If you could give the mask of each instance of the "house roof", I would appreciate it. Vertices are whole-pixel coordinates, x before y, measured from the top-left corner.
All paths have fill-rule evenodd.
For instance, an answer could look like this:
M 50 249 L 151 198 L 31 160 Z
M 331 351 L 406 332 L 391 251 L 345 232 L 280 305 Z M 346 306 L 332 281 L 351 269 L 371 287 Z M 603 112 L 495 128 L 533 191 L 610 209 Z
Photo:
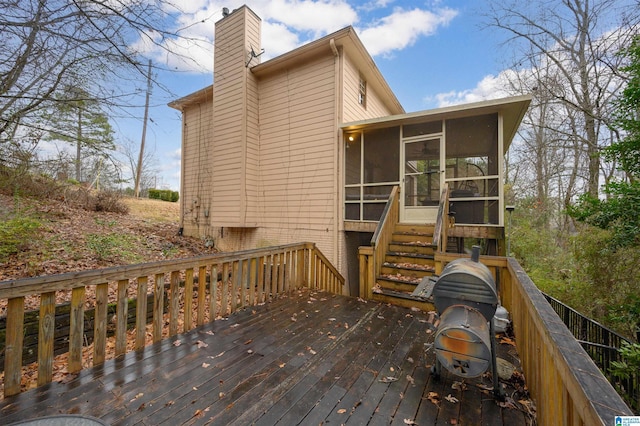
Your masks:
M 350 131 L 386 127 L 430 121 L 496 113 L 501 113 L 503 117 L 504 141 L 504 150 L 506 151 L 515 135 L 532 99 L 531 95 L 523 95 L 521 96 L 509 97 L 459 105 L 449 106 L 435 109 L 395 115 L 386 116 L 380 118 L 344 123 L 340 127 L 345 131 Z
M 183 111 L 186 106 L 211 100 L 213 97 L 213 84 L 206 87 L 169 103 L 168 106 L 178 110 Z
M 309 59 L 328 52 L 332 52 L 334 48 L 341 48 L 350 58 L 358 68 L 370 87 L 378 94 L 385 105 L 393 114 L 404 114 L 404 109 L 384 78 L 370 55 L 351 26 L 349 26 L 291 51 L 252 67 L 251 72 L 259 78 L 267 76 L 282 70 L 306 63 Z M 167 105 L 181 111 L 191 104 L 200 102 L 206 99 L 212 99 L 213 85 L 205 88 L 171 102 Z
M 357 35 L 353 27 L 349 26 L 340 30 L 272 59 L 251 68 L 253 74 L 260 77 L 307 62 L 311 58 L 315 57 L 319 54 L 333 51 L 334 47 L 341 48 L 354 63 L 367 82 L 367 84 L 377 92 L 387 108 L 395 114 L 404 114 L 404 109 L 384 78 L 370 55 Z

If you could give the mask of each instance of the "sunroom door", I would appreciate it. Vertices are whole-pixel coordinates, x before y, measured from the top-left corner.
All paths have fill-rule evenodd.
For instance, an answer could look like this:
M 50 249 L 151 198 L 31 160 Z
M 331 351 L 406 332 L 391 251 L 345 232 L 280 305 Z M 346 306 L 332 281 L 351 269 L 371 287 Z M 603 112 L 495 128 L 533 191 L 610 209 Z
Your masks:
M 442 137 L 429 137 L 428 139 L 404 141 L 403 146 L 403 187 L 401 204 L 401 221 L 407 223 L 435 223 L 437 215 L 443 174 L 441 165 Z

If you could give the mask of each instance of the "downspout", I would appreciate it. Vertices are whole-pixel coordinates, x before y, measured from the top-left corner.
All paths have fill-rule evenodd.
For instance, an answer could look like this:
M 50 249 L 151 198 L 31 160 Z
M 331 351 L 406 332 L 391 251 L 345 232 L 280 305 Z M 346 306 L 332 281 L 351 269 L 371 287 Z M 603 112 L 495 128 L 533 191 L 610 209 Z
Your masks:
M 339 128 L 339 124 L 342 118 L 341 103 L 340 97 L 342 86 L 342 81 L 340 53 L 332 37 L 329 42 L 334 58 L 334 77 L 335 81 L 334 94 L 334 119 L 335 117 L 334 129 L 336 137 L 336 148 L 334 151 L 334 166 L 336 169 L 334 184 L 334 189 L 335 221 L 333 228 L 333 241 L 336 265 L 338 270 L 342 271 L 342 258 L 340 248 L 339 234 L 341 226 L 341 216 L 342 206 L 340 200 L 340 189 L 342 178 L 340 174 L 342 169 L 340 163 L 342 159 L 341 152 L 341 144 L 342 138 Z M 341 292 L 345 293 L 344 287 Z

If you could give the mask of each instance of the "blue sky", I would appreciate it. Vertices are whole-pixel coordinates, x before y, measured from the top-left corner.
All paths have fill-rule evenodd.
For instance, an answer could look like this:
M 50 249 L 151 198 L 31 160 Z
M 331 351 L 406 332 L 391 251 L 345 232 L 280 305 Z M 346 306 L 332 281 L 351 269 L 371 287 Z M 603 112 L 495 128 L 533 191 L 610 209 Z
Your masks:
M 322 1 L 261 0 L 247 4 L 262 20 L 263 61 L 277 56 L 303 44 L 350 25 L 354 27 L 392 89 L 407 112 L 429 109 L 449 104 L 461 103 L 496 97 L 496 82 L 508 54 L 499 48 L 500 35 L 493 30 L 481 30 L 484 1 L 474 0 L 428 0 L 421 2 L 399 0 L 357 1 Z M 169 55 L 156 45 L 139 43 L 135 46 L 158 67 L 166 67 L 176 72 L 157 72 L 157 77 L 172 93 L 154 89 L 151 99 L 150 121 L 147 133 L 147 145 L 158 159 L 158 185 L 179 191 L 181 127 L 180 113 L 165 105 L 170 101 L 212 84 L 214 23 L 222 17 L 222 6 L 232 10 L 246 3 L 234 1 L 226 3 L 208 0 L 189 0 L 181 2 L 181 11 L 171 11 L 175 21 L 166 23 L 173 28 L 189 27 L 183 34 L 192 40 L 174 41 L 168 48 L 183 55 Z M 143 109 L 139 108 L 140 119 L 117 124 L 118 138 L 140 143 Z M 144 97 L 140 97 L 140 105 L 144 105 Z

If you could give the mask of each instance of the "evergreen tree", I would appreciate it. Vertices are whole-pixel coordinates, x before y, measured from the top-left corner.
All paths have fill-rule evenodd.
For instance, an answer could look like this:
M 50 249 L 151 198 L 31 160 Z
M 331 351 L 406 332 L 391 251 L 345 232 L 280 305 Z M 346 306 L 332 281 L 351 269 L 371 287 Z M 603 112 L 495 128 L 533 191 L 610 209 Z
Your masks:
M 55 109 L 51 113 L 49 119 L 51 126 L 48 139 L 63 141 L 74 145 L 76 149 L 75 166 L 75 179 L 79 182 L 83 180 L 82 169 L 83 159 L 94 156 L 108 158 L 115 149 L 114 132 L 106 115 L 102 110 L 98 102 L 91 97 L 84 89 L 77 87 L 69 87 L 62 98 L 58 99 Z

